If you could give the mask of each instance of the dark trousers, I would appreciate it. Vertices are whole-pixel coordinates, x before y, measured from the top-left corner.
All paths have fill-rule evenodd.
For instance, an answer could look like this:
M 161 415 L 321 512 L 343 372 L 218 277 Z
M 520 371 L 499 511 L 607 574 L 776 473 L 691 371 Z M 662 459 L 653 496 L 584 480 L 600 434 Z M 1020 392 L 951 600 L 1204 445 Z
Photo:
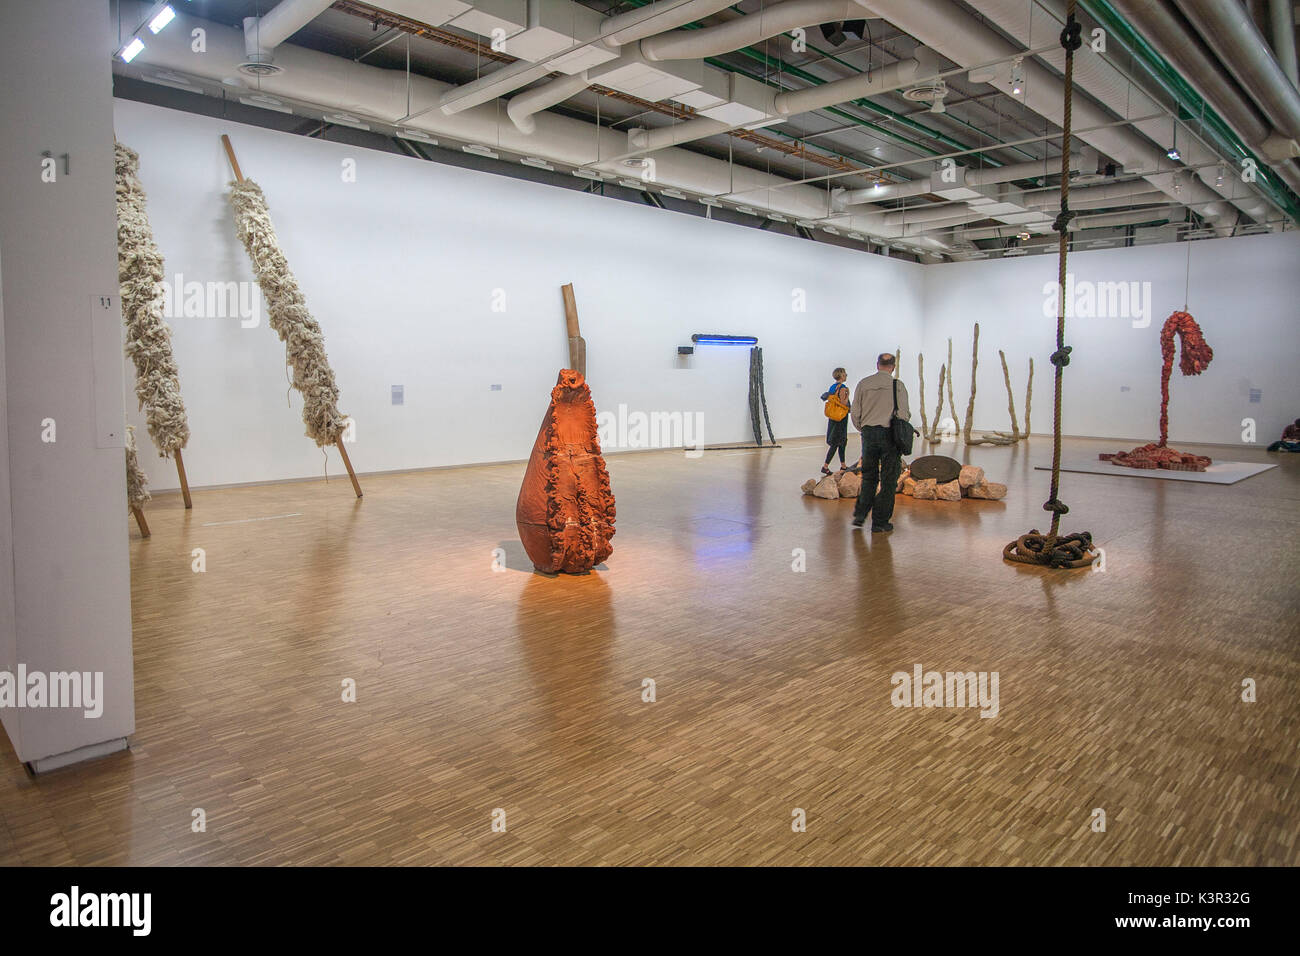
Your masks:
M 867 426 L 862 431 L 862 482 L 855 509 L 855 519 L 865 520 L 868 512 L 872 512 L 872 524 L 877 527 L 888 524 L 892 515 L 897 484 L 901 471 L 902 462 L 901 457 L 893 441 L 890 429 L 882 426 Z M 877 481 L 880 485 L 880 491 L 876 491 Z

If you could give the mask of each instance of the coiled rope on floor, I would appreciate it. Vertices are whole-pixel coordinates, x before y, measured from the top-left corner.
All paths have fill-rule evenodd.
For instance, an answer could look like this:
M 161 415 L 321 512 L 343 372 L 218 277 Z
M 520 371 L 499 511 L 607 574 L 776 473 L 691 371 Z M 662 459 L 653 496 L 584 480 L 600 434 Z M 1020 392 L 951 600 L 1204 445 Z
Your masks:
M 1056 349 L 1049 359 L 1055 368 L 1055 391 L 1053 457 L 1049 498 L 1042 507 L 1052 515 L 1049 533 L 1043 534 L 1035 528 L 1004 547 L 1002 556 L 1007 560 L 1056 568 L 1078 568 L 1090 566 L 1097 557 L 1090 531 L 1059 535 L 1060 518 L 1070 510 L 1059 498 L 1061 454 L 1061 418 L 1063 369 L 1069 363 L 1072 347 L 1065 345 L 1065 330 L 1068 235 L 1069 223 L 1076 214 L 1069 209 L 1070 159 L 1074 57 L 1081 44 L 1081 27 L 1076 16 L 1077 0 L 1068 0 L 1066 23 L 1060 35 L 1060 42 L 1065 51 L 1064 92 L 1061 158 L 1061 196 L 1059 213 L 1054 223 L 1058 236 L 1058 287 Z

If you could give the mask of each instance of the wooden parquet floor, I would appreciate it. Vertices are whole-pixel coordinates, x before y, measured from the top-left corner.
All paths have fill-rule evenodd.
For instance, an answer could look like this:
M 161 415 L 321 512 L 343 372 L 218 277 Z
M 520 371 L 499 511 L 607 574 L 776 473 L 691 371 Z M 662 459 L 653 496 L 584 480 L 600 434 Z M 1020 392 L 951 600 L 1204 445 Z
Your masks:
M 1046 438 L 1027 447 L 970 449 L 969 457 L 1012 488 L 1005 502 L 920 502 L 900 497 L 892 537 L 851 530 L 851 503 L 802 498 L 798 484 L 816 473 L 825 446 L 816 440 L 789 442 L 781 450 L 620 455 L 608 460 L 620 516 L 609 566 L 588 576 L 550 579 L 530 573 L 512 517 L 522 463 L 362 478 L 367 497 L 356 502 L 345 479 L 196 492 L 191 514 L 170 494 L 150 504 L 151 541 L 132 536 L 137 731 L 130 751 L 31 780 L 0 736 L 0 864 L 1300 864 L 1300 693 L 1300 459 L 1272 455 L 1281 467 L 1231 487 L 1067 473 L 1061 497 L 1073 508 L 1065 528 L 1092 531 L 1107 553 L 1105 572 L 1052 573 L 1001 562 L 1002 544 L 1045 520 L 1047 475 L 1031 468 L 1051 455 Z M 983 720 L 974 709 L 901 709 L 890 706 L 891 673 L 924 669 L 999 672 L 1000 714 Z M 1068 452 L 1118 450 L 1124 443 L 1069 440 Z M 1263 461 L 1263 451 L 1213 449 L 1208 454 Z M 1239 700 L 1246 677 L 1257 681 L 1257 703 Z M 192 548 L 206 550 L 206 572 L 191 571 Z M 207 832 L 191 832 L 193 809 L 206 811 Z M 1092 832 L 1093 808 L 1106 811 L 1106 832 Z M 346 678 L 356 680 L 357 702 L 341 701 Z M 655 680 L 656 702 L 642 702 L 643 679 Z M 806 811 L 806 833 L 791 830 L 795 808 Z M 493 810 L 505 810 L 506 832 L 492 832 Z M 808 570 L 791 570 L 800 547 Z

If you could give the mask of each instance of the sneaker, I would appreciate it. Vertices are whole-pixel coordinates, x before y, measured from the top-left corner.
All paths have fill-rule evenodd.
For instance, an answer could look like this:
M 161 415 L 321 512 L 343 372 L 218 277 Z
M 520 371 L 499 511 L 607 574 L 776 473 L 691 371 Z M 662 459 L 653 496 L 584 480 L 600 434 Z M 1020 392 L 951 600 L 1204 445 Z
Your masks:
M 823 465 L 820 472 L 824 475 L 830 475 L 831 471 L 827 465 Z
M 855 517 L 852 521 L 853 527 L 859 528 L 863 526 L 865 522 L 865 518 L 859 518 Z
M 871 529 L 873 533 L 879 533 L 890 532 L 895 529 L 891 523 L 887 523 L 879 526 L 873 525 Z

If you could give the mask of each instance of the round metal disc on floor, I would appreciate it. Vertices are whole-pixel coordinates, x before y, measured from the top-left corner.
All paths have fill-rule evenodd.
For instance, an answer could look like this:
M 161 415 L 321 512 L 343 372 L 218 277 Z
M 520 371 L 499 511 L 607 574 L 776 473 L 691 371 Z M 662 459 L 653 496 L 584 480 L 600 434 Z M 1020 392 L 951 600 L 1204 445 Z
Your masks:
M 947 456 L 930 455 L 915 458 L 909 466 L 911 477 L 917 480 L 935 479 L 940 485 L 959 478 L 961 464 L 956 460 Z

